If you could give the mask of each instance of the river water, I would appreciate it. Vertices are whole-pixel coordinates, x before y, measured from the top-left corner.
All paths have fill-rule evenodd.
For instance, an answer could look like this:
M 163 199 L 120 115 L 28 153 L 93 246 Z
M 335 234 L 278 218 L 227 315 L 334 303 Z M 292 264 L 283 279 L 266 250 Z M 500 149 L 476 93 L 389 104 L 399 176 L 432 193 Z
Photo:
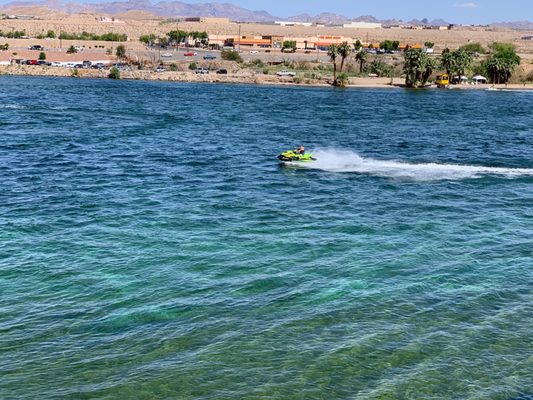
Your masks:
M 533 137 L 533 92 L 349 89 L 218 85 L 2 76 L 0 88 L 0 399 L 152 398 L 194 399 L 530 399 L 532 395 Z M 302 143 L 319 159 L 303 168 L 280 168 L 276 154 Z

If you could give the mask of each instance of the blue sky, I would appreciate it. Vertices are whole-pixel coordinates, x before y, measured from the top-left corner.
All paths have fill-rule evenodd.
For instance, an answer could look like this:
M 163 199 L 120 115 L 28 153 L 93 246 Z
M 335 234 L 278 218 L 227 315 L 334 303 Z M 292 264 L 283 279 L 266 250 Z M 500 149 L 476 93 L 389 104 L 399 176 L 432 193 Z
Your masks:
M 442 18 L 452 23 L 471 24 L 482 24 L 494 22 L 526 20 L 533 21 L 533 0 L 334 0 L 330 1 L 324 0 L 180 0 L 186 3 L 196 3 L 215 2 L 230 3 L 253 10 L 264 10 L 276 16 L 283 17 L 305 13 L 313 15 L 323 12 L 339 13 L 351 18 L 363 15 L 371 15 L 379 19 L 390 19 L 394 18 L 406 20 L 416 18 L 420 19 L 424 18 L 433 19 Z M 114 0 L 59 0 L 63 2 L 101 2 Z M 152 3 L 173 0 L 151 0 Z M 1 5 L 13 0 L 0 0 Z
M 533 20 L 533 0 L 335 0 L 331 1 L 317 0 L 210 0 L 215 1 L 232 3 L 252 10 L 265 10 L 276 16 L 285 17 L 302 13 L 317 14 L 321 12 L 329 12 L 338 13 L 351 17 L 356 17 L 362 15 L 372 15 L 380 19 L 388 19 L 393 18 L 402 19 L 425 18 L 432 19 L 441 18 L 451 22 L 467 24 L 479 24 L 504 21 Z M 181 0 L 188 3 L 202 3 L 208 0 Z M 160 0 L 151 0 L 155 2 Z

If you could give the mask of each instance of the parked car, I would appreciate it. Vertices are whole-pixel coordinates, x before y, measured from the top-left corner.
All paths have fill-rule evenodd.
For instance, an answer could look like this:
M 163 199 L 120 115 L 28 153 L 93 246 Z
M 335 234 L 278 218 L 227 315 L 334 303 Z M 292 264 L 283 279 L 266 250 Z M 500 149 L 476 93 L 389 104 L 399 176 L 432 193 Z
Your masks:
M 187 52 L 183 54 L 185 55 L 183 56 L 189 57 L 196 56 L 197 54 L 197 52 Z
M 172 57 L 172 53 L 164 53 L 160 56 L 163 57 Z
M 50 66 L 51 64 L 51 63 L 44 60 L 38 60 L 37 65 L 43 65 Z
M 87 68 L 86 69 L 91 67 L 92 63 L 90 60 L 85 60 L 82 62 L 83 68 Z
M 32 45 L 28 46 L 29 51 L 30 50 L 34 50 L 43 51 L 44 49 L 44 47 L 40 45 Z
M 26 60 L 25 63 L 27 65 L 38 65 L 38 60 Z
M 280 77 L 284 77 L 289 76 L 287 77 L 292 77 L 296 76 L 296 73 L 291 71 L 283 70 L 276 73 L 276 75 Z
M 226 74 L 228 73 L 227 69 L 221 68 L 222 69 L 218 69 L 216 72 L 216 74 Z
M 204 55 L 203 59 L 206 60 L 215 60 L 216 58 L 217 57 L 211 54 L 207 54 L 205 55 Z
M 195 70 L 196 75 L 197 74 L 208 74 L 209 72 L 210 71 L 206 68 L 204 67 L 200 67 Z
M 160 72 L 165 72 L 168 70 L 163 66 L 162 65 L 158 66 L 155 70 L 155 72 L 162 73 Z
M 91 66 L 91 68 L 96 69 L 101 69 L 105 68 L 105 65 L 102 63 L 96 63 Z
M 128 64 L 122 63 L 116 63 L 112 65 L 117 68 L 120 71 L 127 71 L 131 70 L 130 66 Z
M 62 65 L 62 63 L 60 62 L 51 62 L 51 66 L 54 67 L 61 67 Z
M 257 54 L 260 52 L 256 50 L 252 50 L 251 52 L 250 50 L 250 54 Z

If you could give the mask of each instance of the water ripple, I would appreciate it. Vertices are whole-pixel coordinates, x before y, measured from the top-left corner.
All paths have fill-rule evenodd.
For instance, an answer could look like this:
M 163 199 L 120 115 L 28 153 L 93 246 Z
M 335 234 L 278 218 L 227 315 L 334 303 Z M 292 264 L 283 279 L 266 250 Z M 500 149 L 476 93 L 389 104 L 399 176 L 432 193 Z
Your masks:
M 531 283 L 533 218 L 531 100 L 529 94 L 449 91 L 344 90 L 86 80 L 0 77 L 0 91 L 7 99 L 0 108 L 3 132 L 0 142 L 0 352 L 0 398 L 316 398 L 525 399 L 531 397 Z M 314 168 L 278 168 L 275 157 L 283 149 L 304 142 L 320 159 Z

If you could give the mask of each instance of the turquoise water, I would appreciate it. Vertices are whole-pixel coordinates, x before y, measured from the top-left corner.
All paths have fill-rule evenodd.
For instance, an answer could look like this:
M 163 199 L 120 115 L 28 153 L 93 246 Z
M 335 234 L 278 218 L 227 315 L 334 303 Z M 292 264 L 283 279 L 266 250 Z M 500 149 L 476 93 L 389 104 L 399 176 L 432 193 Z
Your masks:
M 533 206 L 533 93 L 462 91 L 346 90 L 9 77 L 0 77 L 0 394 L 1 399 L 177 399 L 530 399 L 533 394 L 532 316 Z M 275 155 L 302 142 L 318 157 L 317 163 L 306 168 L 279 168 Z

